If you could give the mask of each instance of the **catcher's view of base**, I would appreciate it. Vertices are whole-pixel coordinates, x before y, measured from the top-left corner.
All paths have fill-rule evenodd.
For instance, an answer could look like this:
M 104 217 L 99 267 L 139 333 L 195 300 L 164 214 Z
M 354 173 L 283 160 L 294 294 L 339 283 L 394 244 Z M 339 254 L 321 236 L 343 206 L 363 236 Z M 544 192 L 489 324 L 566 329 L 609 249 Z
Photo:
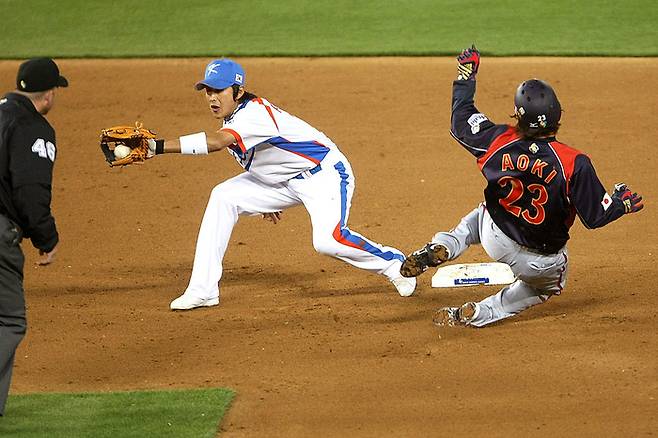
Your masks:
M 439 267 L 432 278 L 432 287 L 458 287 L 480 285 L 510 284 L 515 281 L 515 277 L 509 266 L 503 263 L 493 262 L 489 263 L 456 264 Z

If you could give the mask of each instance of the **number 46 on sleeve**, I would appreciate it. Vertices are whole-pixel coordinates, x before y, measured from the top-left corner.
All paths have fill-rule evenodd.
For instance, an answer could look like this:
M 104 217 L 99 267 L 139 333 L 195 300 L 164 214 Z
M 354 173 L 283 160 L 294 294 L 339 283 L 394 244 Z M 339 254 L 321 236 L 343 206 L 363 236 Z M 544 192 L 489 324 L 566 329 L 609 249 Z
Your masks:
M 53 162 L 55 161 L 56 150 L 55 146 L 52 142 L 48 141 L 46 142 L 44 139 L 38 138 L 34 143 L 31 148 L 32 152 L 36 153 L 39 157 L 48 159 Z

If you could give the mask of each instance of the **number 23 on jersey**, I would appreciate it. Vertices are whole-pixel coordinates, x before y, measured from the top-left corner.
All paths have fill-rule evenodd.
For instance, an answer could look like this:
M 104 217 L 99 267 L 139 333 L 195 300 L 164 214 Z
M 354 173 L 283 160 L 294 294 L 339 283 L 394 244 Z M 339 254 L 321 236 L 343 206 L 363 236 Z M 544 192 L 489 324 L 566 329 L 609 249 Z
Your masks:
M 525 187 L 522 181 L 517 178 L 509 176 L 504 176 L 498 180 L 498 185 L 502 187 L 511 186 L 511 190 L 505 198 L 499 200 L 500 205 L 507 211 L 516 216 L 522 218 L 529 223 L 534 225 L 538 225 L 544 222 L 546 215 L 544 207 L 549 198 L 545 185 L 534 183 Z M 515 204 L 520 200 L 524 193 L 524 189 L 531 193 L 532 197 L 531 201 L 532 209 L 525 209 Z

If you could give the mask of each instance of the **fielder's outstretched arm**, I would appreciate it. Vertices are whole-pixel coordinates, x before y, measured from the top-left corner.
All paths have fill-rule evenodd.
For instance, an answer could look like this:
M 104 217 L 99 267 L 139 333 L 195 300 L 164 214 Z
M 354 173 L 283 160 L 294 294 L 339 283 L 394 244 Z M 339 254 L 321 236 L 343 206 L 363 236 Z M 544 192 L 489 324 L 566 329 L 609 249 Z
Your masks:
M 236 142 L 234 136 L 227 132 L 223 131 L 218 132 L 208 136 L 205 132 L 201 132 L 182 136 L 176 139 L 172 139 L 166 140 L 162 139 L 154 140 L 150 145 L 150 149 L 152 149 L 155 155 L 167 153 L 175 153 L 199 155 L 204 155 L 222 150 L 230 146 Z

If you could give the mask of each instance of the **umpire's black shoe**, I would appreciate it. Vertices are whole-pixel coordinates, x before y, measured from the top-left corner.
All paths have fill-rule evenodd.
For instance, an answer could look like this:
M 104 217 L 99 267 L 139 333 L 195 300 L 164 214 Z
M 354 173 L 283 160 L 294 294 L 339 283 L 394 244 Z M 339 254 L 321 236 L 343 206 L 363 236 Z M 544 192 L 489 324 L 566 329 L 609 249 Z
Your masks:
M 414 252 L 406 258 L 401 267 L 400 272 L 403 277 L 414 277 L 419 275 L 425 271 L 430 267 L 436 267 L 448 260 L 449 256 L 447 248 L 440 244 L 434 243 L 429 243 L 424 247 Z

